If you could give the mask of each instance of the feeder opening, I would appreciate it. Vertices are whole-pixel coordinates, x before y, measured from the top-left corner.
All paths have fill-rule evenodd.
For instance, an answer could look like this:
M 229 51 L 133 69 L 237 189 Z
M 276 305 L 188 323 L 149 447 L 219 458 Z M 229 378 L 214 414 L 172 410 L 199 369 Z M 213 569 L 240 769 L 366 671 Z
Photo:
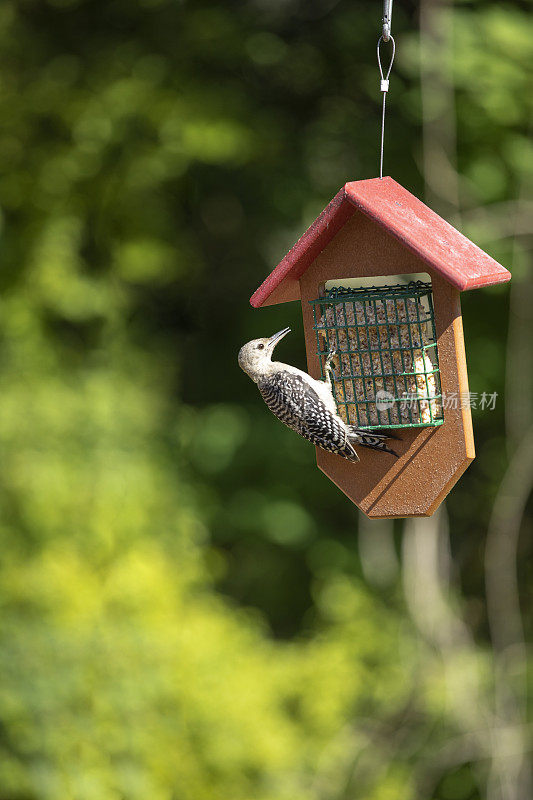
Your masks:
M 361 428 L 394 428 L 435 426 L 443 424 L 442 399 L 434 318 L 431 283 L 418 280 L 403 284 L 354 288 L 337 287 L 326 289 L 323 297 L 313 301 L 314 325 L 322 374 L 325 379 L 325 362 L 331 350 L 337 352 L 331 363 L 333 370 L 333 390 L 339 415 L 348 423 Z

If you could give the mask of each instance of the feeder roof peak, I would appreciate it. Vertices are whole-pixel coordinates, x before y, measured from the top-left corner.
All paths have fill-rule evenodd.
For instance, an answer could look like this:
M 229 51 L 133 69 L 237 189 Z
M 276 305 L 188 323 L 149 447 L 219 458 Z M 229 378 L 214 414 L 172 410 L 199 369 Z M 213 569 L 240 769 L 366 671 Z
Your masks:
M 511 277 L 510 272 L 390 177 L 347 182 L 253 295 L 250 301 L 254 308 L 300 298 L 298 280 L 350 218 L 358 211 L 370 218 L 460 291 L 478 288 L 508 281 Z

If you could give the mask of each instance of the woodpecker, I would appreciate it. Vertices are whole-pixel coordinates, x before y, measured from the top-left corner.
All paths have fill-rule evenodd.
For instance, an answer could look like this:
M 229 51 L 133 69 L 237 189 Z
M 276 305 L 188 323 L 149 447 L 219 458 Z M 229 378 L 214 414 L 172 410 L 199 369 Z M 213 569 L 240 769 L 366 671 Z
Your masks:
M 338 414 L 332 390 L 331 375 L 333 370 L 331 364 L 335 352 L 331 350 L 325 364 L 326 380 L 316 380 L 306 373 L 293 366 L 271 360 L 274 348 L 283 337 L 290 332 L 290 328 L 285 328 L 269 338 L 261 338 L 250 341 L 241 348 L 238 355 L 238 364 L 256 384 L 267 406 L 283 423 L 306 439 L 325 450 L 341 456 L 352 463 L 360 460 L 353 445 L 360 445 L 398 457 L 395 452 L 387 447 L 385 440 L 394 436 L 366 431 L 345 423 Z

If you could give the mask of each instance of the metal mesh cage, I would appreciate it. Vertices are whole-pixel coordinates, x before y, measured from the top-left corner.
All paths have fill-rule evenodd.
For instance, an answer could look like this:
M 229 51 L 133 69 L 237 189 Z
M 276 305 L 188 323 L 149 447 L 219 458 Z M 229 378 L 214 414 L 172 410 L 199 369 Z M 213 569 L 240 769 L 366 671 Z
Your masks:
M 353 289 L 340 287 L 327 290 L 322 298 L 312 301 L 317 344 L 323 379 L 325 375 L 325 363 L 329 353 L 335 351 L 331 364 L 333 371 L 333 389 L 339 415 L 347 422 L 362 428 L 395 428 L 437 426 L 443 423 L 442 400 L 432 298 L 431 283 L 417 281 L 406 284 Z

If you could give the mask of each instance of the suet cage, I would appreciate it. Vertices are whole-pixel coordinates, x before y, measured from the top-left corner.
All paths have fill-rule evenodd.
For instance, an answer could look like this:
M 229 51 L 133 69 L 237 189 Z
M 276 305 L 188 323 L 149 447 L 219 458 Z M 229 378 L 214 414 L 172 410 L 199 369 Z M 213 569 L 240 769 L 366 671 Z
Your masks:
M 377 429 L 439 426 L 443 423 L 442 400 L 431 283 L 420 280 L 402 284 L 353 288 L 336 287 L 325 291 L 322 297 L 312 301 L 317 348 L 323 378 L 326 377 L 325 364 L 329 354 L 335 352 L 333 360 L 333 391 L 339 415 L 347 422 L 361 428 Z

